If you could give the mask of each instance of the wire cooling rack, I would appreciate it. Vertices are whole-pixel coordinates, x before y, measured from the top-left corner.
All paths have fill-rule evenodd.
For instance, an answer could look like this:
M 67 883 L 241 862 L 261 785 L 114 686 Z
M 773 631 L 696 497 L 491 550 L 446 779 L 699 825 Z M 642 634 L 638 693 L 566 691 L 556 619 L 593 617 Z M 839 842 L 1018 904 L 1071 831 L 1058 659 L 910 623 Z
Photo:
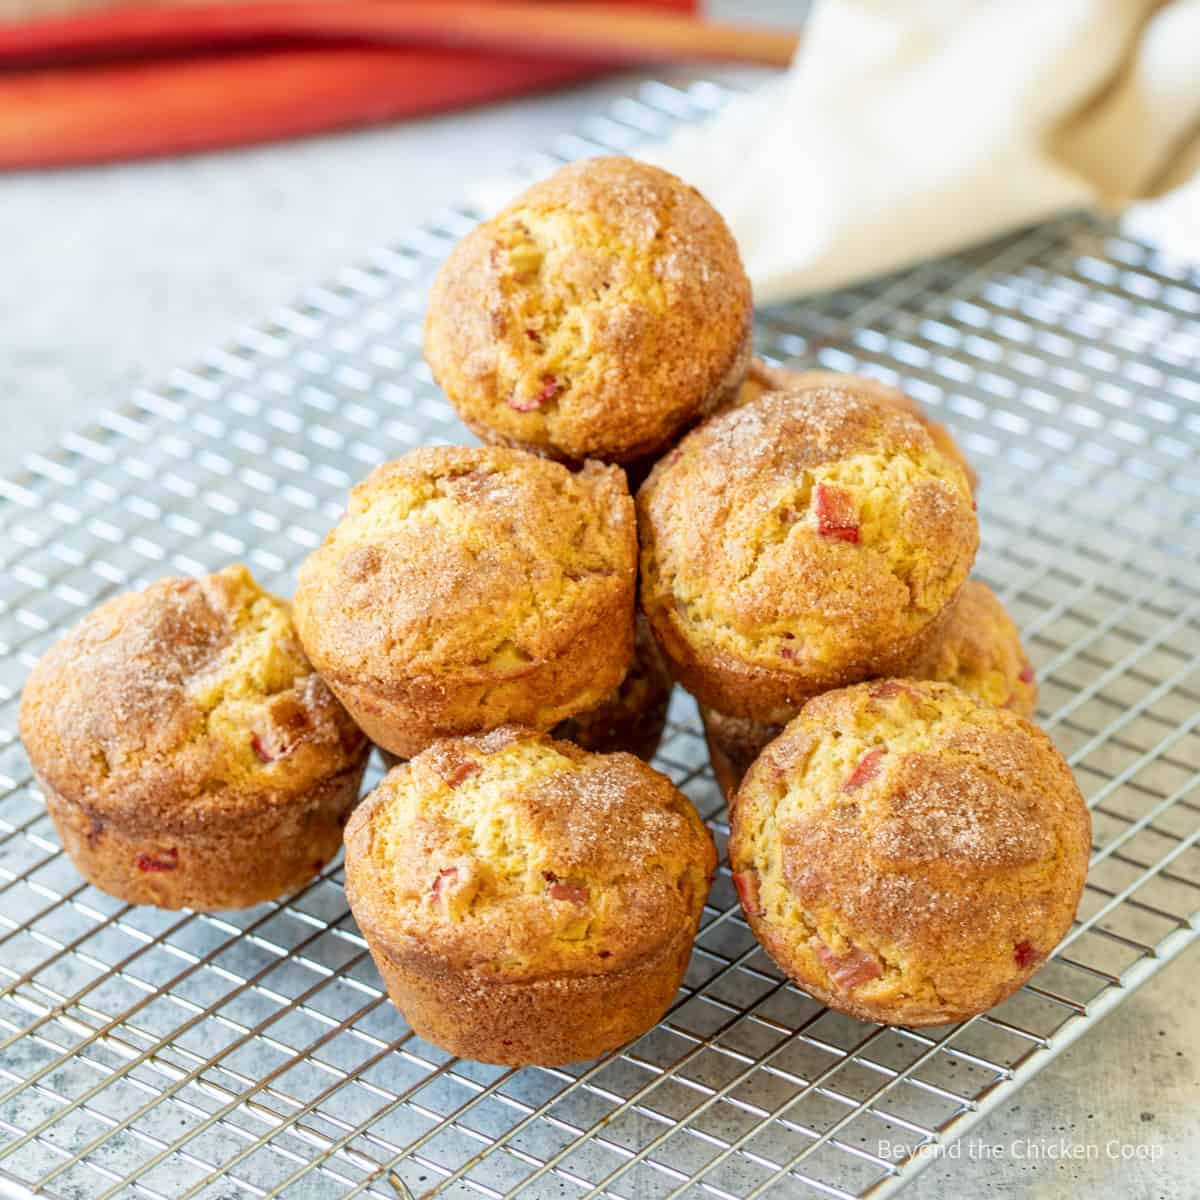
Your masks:
M 453 211 L 205 360 L 69 438 L 0 486 L 0 1189 L 61 1197 L 499 1197 L 882 1197 L 900 1188 L 931 1156 L 919 1150 L 963 1133 L 1200 934 L 1200 469 L 1200 278 L 1102 226 L 1072 217 L 876 283 L 760 314 L 758 348 L 770 358 L 865 370 L 900 385 L 953 424 L 982 474 L 980 575 L 996 587 L 1021 624 L 1042 685 L 1041 719 L 1070 759 L 1094 812 L 1095 848 L 1079 921 L 1055 958 L 1017 995 L 984 1017 L 940 1031 L 888 1030 L 834 1015 L 785 982 L 749 934 L 722 866 L 678 1003 L 656 1029 L 616 1055 L 574 1068 L 509 1071 L 451 1058 L 413 1035 L 387 1001 L 344 901 L 339 864 L 288 901 L 216 917 L 128 907 L 83 884 L 61 852 L 14 731 L 19 689 L 35 657 L 100 599 L 164 574 L 206 572 L 237 558 L 280 590 L 337 516 L 347 489 L 373 465 L 419 444 L 464 436 L 420 362 L 420 321 L 430 269 L 476 218 Z M 557 149 L 558 159 L 623 148 L 719 105 L 717 89 L 648 87 Z M 659 763 L 691 797 L 723 843 L 728 829 L 691 702 L 677 691 Z M 879 1142 L 911 1145 L 913 1157 L 891 1162 Z

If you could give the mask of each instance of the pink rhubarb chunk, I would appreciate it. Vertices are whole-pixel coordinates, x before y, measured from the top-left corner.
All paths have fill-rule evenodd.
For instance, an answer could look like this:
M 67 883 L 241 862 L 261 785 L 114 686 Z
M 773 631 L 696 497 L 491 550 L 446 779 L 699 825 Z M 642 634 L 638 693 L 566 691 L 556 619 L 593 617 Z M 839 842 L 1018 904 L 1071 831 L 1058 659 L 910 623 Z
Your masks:
M 448 894 L 456 880 L 458 875 L 458 868 L 453 867 L 440 870 L 430 889 L 431 896 L 435 901 Z
M 891 699 L 901 695 L 907 695 L 914 698 L 918 698 L 917 693 L 909 686 L 898 680 L 884 680 L 871 690 L 870 695 L 872 699 Z
M 852 496 L 844 489 L 818 484 L 816 488 L 816 512 L 819 535 L 851 543 L 859 543 L 859 524 Z
M 1023 970 L 1030 966 L 1038 957 L 1037 951 L 1029 941 L 1022 941 L 1014 947 L 1014 960 L 1017 966 Z
M 575 904 L 586 904 L 590 896 L 589 888 L 568 883 L 557 882 L 552 884 L 548 890 L 548 894 L 552 899 L 569 902 Z
M 261 762 L 270 763 L 279 760 L 291 752 L 297 745 L 298 741 L 280 745 L 271 744 L 256 733 L 252 736 L 251 745 L 254 752 Z
M 508 402 L 510 408 L 522 412 L 536 411 L 555 399 L 561 390 L 561 386 L 557 378 L 550 373 L 542 377 L 542 386 L 539 392 L 531 396 L 521 397 L 515 394 L 511 396 Z
M 872 780 L 878 775 L 880 762 L 886 751 L 884 747 L 877 747 L 864 754 L 853 771 L 843 784 L 842 791 L 846 792 L 856 790 Z
M 876 956 L 853 946 L 846 953 L 838 955 L 818 939 L 813 939 L 814 949 L 834 984 L 841 990 L 850 990 L 882 975 L 882 968 Z
M 134 863 L 136 869 L 146 872 L 162 872 L 175 870 L 178 866 L 179 853 L 177 849 L 171 848 L 156 855 L 140 852 L 135 856 Z
M 1035 674 L 1031 665 L 1026 663 L 1019 675 L 1020 681 L 1027 684 L 1033 683 L 1035 678 Z
M 475 759 L 465 757 L 443 758 L 435 763 L 434 768 L 439 777 L 451 788 L 457 787 L 467 779 L 481 771 L 481 766 Z
M 762 914 L 760 895 L 759 876 L 756 870 L 733 872 L 732 879 L 741 904 L 747 915 L 756 916 Z

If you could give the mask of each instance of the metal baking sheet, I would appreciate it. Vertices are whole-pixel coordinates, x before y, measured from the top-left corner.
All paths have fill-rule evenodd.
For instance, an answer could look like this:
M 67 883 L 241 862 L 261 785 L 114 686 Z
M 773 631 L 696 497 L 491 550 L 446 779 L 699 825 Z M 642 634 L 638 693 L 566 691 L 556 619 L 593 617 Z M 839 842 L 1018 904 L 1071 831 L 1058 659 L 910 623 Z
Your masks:
M 58 1197 L 500 1197 L 724 1198 L 881 1197 L 899 1190 L 930 1156 L 891 1161 L 875 1153 L 881 1139 L 925 1148 L 961 1136 L 1200 934 L 1200 275 L 1085 217 L 1069 217 L 890 278 L 758 314 L 757 348 L 770 359 L 865 371 L 902 386 L 955 429 L 982 475 L 980 576 L 996 588 L 1021 625 L 1042 686 L 1039 718 L 1069 757 L 1094 813 L 1095 849 L 1078 923 L 1053 960 L 1017 995 L 980 1019 L 920 1032 L 861 1024 L 827 1011 L 784 980 L 746 930 L 724 865 L 713 889 L 684 989 L 660 1026 L 616 1055 L 568 1069 L 506 1070 L 455 1059 L 414 1037 L 387 1001 L 343 898 L 340 861 L 287 901 L 220 916 L 133 909 L 83 884 L 62 853 L 15 733 L 19 689 L 36 656 L 102 598 L 169 573 L 201 573 L 243 559 L 265 585 L 290 591 L 297 565 L 339 515 L 347 489 L 374 465 L 419 444 L 466 438 L 420 360 L 421 316 L 430 271 L 477 215 L 453 210 L 152 390 L 140 393 L 0 483 L 0 1191 Z M 628 147 L 720 106 L 719 88 L 647 86 L 533 165 Z M 659 764 L 695 802 L 723 846 L 728 829 L 691 700 L 677 690 Z

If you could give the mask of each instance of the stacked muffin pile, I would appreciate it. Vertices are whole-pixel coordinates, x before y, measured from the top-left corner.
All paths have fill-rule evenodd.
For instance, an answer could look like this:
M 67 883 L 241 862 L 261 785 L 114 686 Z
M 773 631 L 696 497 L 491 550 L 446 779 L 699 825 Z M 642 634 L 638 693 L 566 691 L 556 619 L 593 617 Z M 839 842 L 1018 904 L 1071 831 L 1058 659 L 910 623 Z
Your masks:
M 105 604 L 39 662 L 22 696 L 21 733 L 67 851 L 89 881 L 131 902 L 211 909 L 258 903 L 301 885 L 329 861 L 345 824 L 347 895 L 391 996 L 418 1033 L 457 1053 L 504 1064 L 571 1062 L 607 1051 L 648 1029 L 670 1004 L 683 977 L 717 860 L 711 836 L 687 799 L 651 766 L 674 677 L 699 700 L 716 775 L 730 802 L 732 877 L 753 932 L 794 981 L 839 1010 L 887 1023 L 938 1024 L 980 1012 L 1020 986 L 1068 930 L 1082 887 L 1090 839 L 1088 814 L 1067 766 L 1030 717 L 1036 689 L 1014 625 L 992 592 L 968 578 L 978 540 L 971 471 L 949 433 L 900 392 L 858 377 L 774 371 L 750 361 L 751 292 L 729 231 L 702 198 L 670 175 L 628 160 L 603 158 L 564 169 L 471 233 L 448 258 L 430 295 L 425 354 L 453 405 L 488 446 L 423 448 L 381 467 L 353 490 L 345 516 L 301 568 L 292 617 L 236 566 L 203 580 L 168 580 Z M 369 736 L 394 767 L 355 810 Z

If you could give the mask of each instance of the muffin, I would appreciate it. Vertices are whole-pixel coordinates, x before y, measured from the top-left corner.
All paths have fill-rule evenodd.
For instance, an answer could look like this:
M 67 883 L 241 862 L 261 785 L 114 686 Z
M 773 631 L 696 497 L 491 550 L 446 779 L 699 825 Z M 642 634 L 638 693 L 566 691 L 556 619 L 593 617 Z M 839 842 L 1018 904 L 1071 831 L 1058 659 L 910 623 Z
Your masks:
M 634 657 L 621 683 L 596 707 L 560 723 L 552 732 L 554 737 L 570 741 L 584 749 L 598 753 L 629 752 L 648 762 L 656 753 L 664 731 L 673 680 L 644 618 L 639 616 L 636 623 Z
M 503 211 L 471 232 L 449 255 L 432 286 L 425 326 L 425 354 L 433 374 L 466 425 L 485 441 L 522 447 L 566 461 L 593 458 L 622 463 L 659 452 L 683 429 L 737 394 L 750 356 L 752 303 L 750 286 L 732 236 L 718 213 L 696 191 L 665 171 L 627 158 L 611 157 L 572 163 L 526 191 Z
M 1036 707 L 1037 689 L 1034 672 L 1022 648 L 1018 629 L 996 595 L 982 582 L 968 580 L 963 586 L 928 653 L 905 669 L 905 676 L 951 683 L 986 703 L 1011 709 L 1020 716 L 1031 719 Z M 782 726 L 733 717 L 702 706 L 700 712 L 714 775 L 728 802 L 750 765 L 766 745 L 782 732 Z
M 732 805 L 739 785 L 752 764 L 768 743 L 782 732 L 783 726 L 727 715 L 701 705 L 699 710 L 713 775 L 727 803 Z
M 979 535 L 970 489 L 960 464 L 940 451 L 921 422 L 902 409 L 881 404 L 852 385 L 764 394 L 707 420 L 658 463 L 638 494 L 642 605 L 675 677 L 705 705 L 725 714 L 783 724 L 807 698 L 834 687 L 899 671 L 930 644 L 973 563 Z
M 663 776 L 628 754 L 599 755 L 527 730 L 506 727 L 484 735 L 441 741 L 388 774 L 346 828 L 346 887 L 350 904 L 393 1001 L 418 1035 L 457 1055 L 503 1065 L 556 1065 L 593 1058 L 638 1036 L 655 1024 L 674 998 L 686 968 L 716 860 L 711 836 L 686 798 Z
M 880 402 L 900 408 L 917 418 L 925 428 L 937 447 L 961 466 L 973 492 L 978 484 L 978 477 L 953 435 L 946 426 L 929 416 L 924 408 L 900 389 L 888 385 L 872 377 L 820 369 L 774 368 L 754 359 L 739 395 L 739 402 L 752 399 L 763 390 L 792 390 L 820 387 L 852 386 L 858 393 L 870 395 Z
M 95 886 L 130 903 L 210 911 L 248 907 L 295 890 L 318 873 L 339 849 L 344 821 L 357 800 L 369 745 L 305 658 L 285 602 L 264 592 L 240 564 L 199 579 L 169 578 L 106 602 L 41 657 L 24 688 L 20 711 L 20 734 L 64 848 L 82 875 Z
M 574 474 L 559 464 L 508 448 L 426 447 L 377 469 L 352 491 L 346 515 L 301 568 L 295 603 L 296 624 L 308 655 L 339 698 L 372 740 L 401 758 L 410 758 L 438 738 L 490 729 L 511 721 L 543 730 L 598 704 L 620 684 L 632 656 L 636 547 L 634 508 L 620 469 L 590 462 Z
M 969 579 L 964 585 L 937 638 L 904 673 L 912 677 L 952 683 L 978 698 L 998 707 L 1009 708 L 1021 717 L 1031 718 L 1036 710 L 1037 688 L 1034 671 L 1022 646 L 1017 626 L 1001 602 L 985 583 Z
M 1068 932 L 1081 894 L 1090 855 L 1090 817 L 1069 768 L 1044 733 L 1010 711 L 986 705 L 950 684 L 891 680 L 861 684 L 813 699 L 754 763 L 739 790 L 732 814 L 729 859 L 742 905 L 755 935 L 793 981 L 832 1008 L 864 1020 L 919 1026 L 961 1021 L 994 1006 L 1024 983 Z
M 624 678 L 615 690 L 594 708 L 561 722 L 550 731 L 552 737 L 573 742 L 583 749 L 599 753 L 628 752 L 648 762 L 656 755 L 665 727 L 673 681 L 644 619 L 639 616 L 636 623 L 634 656 Z M 382 757 L 388 769 L 405 760 L 380 747 Z

